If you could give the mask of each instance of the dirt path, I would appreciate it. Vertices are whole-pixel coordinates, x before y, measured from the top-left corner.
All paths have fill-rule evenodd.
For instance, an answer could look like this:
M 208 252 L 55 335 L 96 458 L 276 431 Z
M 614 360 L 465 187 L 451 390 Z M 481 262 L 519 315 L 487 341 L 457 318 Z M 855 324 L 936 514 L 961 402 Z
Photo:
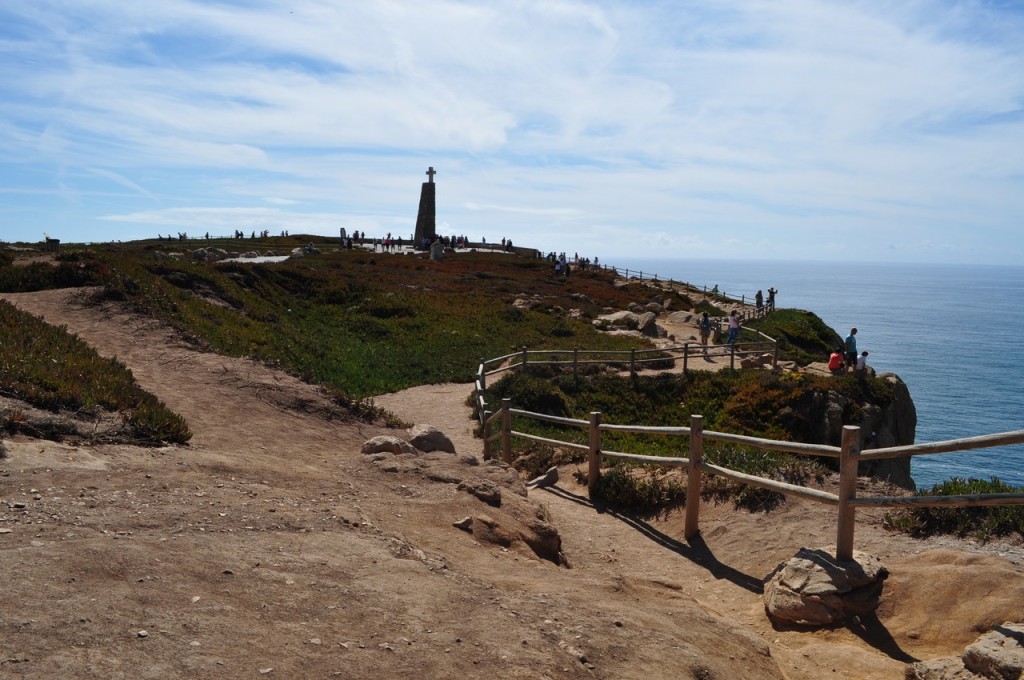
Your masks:
M 557 487 L 520 498 L 506 485 L 501 507 L 489 506 L 456 484 L 503 472 L 472 459 L 427 457 L 376 461 L 358 452 L 365 439 L 388 431 L 340 419 L 317 389 L 253 362 L 198 352 L 164 327 L 112 308 L 81 307 L 68 291 L 2 296 L 78 334 L 102 353 L 127 363 L 141 384 L 186 418 L 196 435 L 188 448 L 70 447 L 38 440 L 6 440 L 9 457 L 0 461 L 0 568 L 6 576 L 0 596 L 0 678 L 94 677 L 111 678 L 389 677 L 656 678 L 902 678 L 905 661 L 957 653 L 988 625 L 1024 618 L 1024 579 L 1020 568 L 997 556 L 940 550 L 883 532 L 877 517 L 858 524 L 857 547 L 880 556 L 892 570 L 877 622 L 858 628 L 814 632 L 773 630 L 763 613 L 759 588 L 764 575 L 799 548 L 830 544 L 834 521 L 827 509 L 796 502 L 766 516 L 738 513 L 725 506 L 704 508 L 701 541 L 683 542 L 680 513 L 645 521 L 595 510 L 567 467 Z M 469 384 L 417 387 L 375 400 L 409 422 L 434 424 L 449 434 L 461 454 L 480 452 L 466 402 Z M 557 566 L 503 533 L 541 517 L 559 530 L 569 567 Z M 455 529 L 452 521 L 468 516 L 496 527 L 491 537 Z

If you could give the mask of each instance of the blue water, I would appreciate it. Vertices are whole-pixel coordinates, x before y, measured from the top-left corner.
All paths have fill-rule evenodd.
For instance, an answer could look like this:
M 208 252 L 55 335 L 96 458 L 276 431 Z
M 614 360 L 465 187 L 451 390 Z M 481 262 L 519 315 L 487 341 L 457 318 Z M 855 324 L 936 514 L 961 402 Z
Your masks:
M 858 351 L 869 351 L 869 364 L 879 372 L 897 373 L 908 386 L 918 412 L 917 444 L 1024 428 L 1024 352 L 1018 343 L 1024 343 L 1024 267 L 962 265 L 831 263 L 689 260 L 651 260 L 613 263 L 620 268 L 624 266 L 707 287 L 717 285 L 726 295 L 752 298 L 758 289 L 778 288 L 777 306 L 811 310 L 844 338 L 853 326 L 857 327 Z M 1024 486 L 1024 445 L 914 457 L 911 472 L 918 487 L 924 488 L 953 477 L 999 478 L 1016 486 Z

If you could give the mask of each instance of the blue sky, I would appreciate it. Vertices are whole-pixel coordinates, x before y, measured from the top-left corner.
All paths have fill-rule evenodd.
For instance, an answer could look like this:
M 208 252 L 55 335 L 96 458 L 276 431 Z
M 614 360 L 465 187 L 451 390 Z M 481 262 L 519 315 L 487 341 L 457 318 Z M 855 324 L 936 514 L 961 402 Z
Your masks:
M 617 260 L 650 257 L 1024 263 L 1024 9 L 1016 2 L 729 0 L 710 2 L 499 0 L 488 2 L 373 0 L 152 0 L 4 0 L 0 13 L 0 241 L 40 241 L 44 234 L 72 242 L 130 240 L 177 232 L 231 234 L 235 228 L 335 235 L 341 226 L 375 235 L 412 233 L 426 167 L 436 167 L 438 231 Z

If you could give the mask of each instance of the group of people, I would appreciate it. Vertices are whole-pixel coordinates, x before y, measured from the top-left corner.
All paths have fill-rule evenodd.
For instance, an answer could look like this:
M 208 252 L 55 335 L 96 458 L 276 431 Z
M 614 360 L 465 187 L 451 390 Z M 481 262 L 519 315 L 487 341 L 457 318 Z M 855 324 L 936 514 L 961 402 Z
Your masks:
M 773 287 L 768 288 L 767 307 L 765 305 L 766 301 L 764 295 L 761 290 L 758 290 L 755 295 L 755 305 L 759 314 L 763 311 L 774 311 L 775 307 L 775 298 L 778 290 Z
M 581 258 L 577 252 L 572 259 L 568 258 L 565 252 L 558 254 L 552 251 L 547 254 L 545 258 L 554 264 L 554 274 L 568 277 L 571 273 L 573 267 L 584 272 L 591 264 L 598 266 L 598 259 L 594 258 L 593 262 L 588 258 Z
M 738 337 L 741 326 L 741 321 L 738 311 L 733 309 L 727 317 L 728 329 L 726 344 L 731 346 L 734 345 Z M 707 311 L 704 311 L 698 321 L 698 326 L 701 345 L 707 347 L 714 323 Z
M 862 377 L 866 375 L 869 368 L 867 364 L 868 351 L 863 351 L 858 355 L 856 335 L 858 331 L 856 327 L 850 329 L 849 335 L 845 338 L 843 346 L 834 350 L 830 355 L 827 368 L 834 374 L 840 374 L 853 370 L 855 374 Z

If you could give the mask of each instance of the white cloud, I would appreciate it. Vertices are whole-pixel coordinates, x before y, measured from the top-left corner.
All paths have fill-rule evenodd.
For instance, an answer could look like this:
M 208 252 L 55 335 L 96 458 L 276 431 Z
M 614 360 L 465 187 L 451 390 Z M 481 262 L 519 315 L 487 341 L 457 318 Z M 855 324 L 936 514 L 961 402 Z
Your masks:
M 954 260 L 969 244 L 979 253 L 996 238 L 1006 262 L 1024 255 L 1017 219 L 1024 207 L 1024 12 L 990 3 L 917 0 L 892 6 L 813 0 L 728 0 L 714 4 L 511 0 L 493 3 L 294 0 L 248 4 L 186 0 L 128 4 L 117 0 L 16 0 L 0 11 L 0 141 L 9 152 L 0 164 L 4 192 L 25 197 L 23 222 L 5 226 L 4 235 L 57 219 L 61 224 L 170 223 L 192 216 L 217 226 L 233 210 L 251 210 L 252 219 L 292 220 L 308 229 L 329 229 L 351 217 L 381 230 L 404 230 L 413 220 L 424 167 L 438 167 L 439 216 L 455 231 L 537 239 L 543 249 L 609 248 L 609 252 L 681 248 L 709 254 L 738 249 L 751 257 L 814 254 L 822 231 L 860 234 L 862 242 L 884 244 L 895 227 L 909 234 L 900 251 L 945 252 Z M 30 198 L 48 191 L 64 196 L 59 206 Z M 922 235 L 937 232 L 944 247 L 926 245 Z M 288 212 L 263 213 L 269 203 Z M 111 195 L 110 183 L 128 191 Z

